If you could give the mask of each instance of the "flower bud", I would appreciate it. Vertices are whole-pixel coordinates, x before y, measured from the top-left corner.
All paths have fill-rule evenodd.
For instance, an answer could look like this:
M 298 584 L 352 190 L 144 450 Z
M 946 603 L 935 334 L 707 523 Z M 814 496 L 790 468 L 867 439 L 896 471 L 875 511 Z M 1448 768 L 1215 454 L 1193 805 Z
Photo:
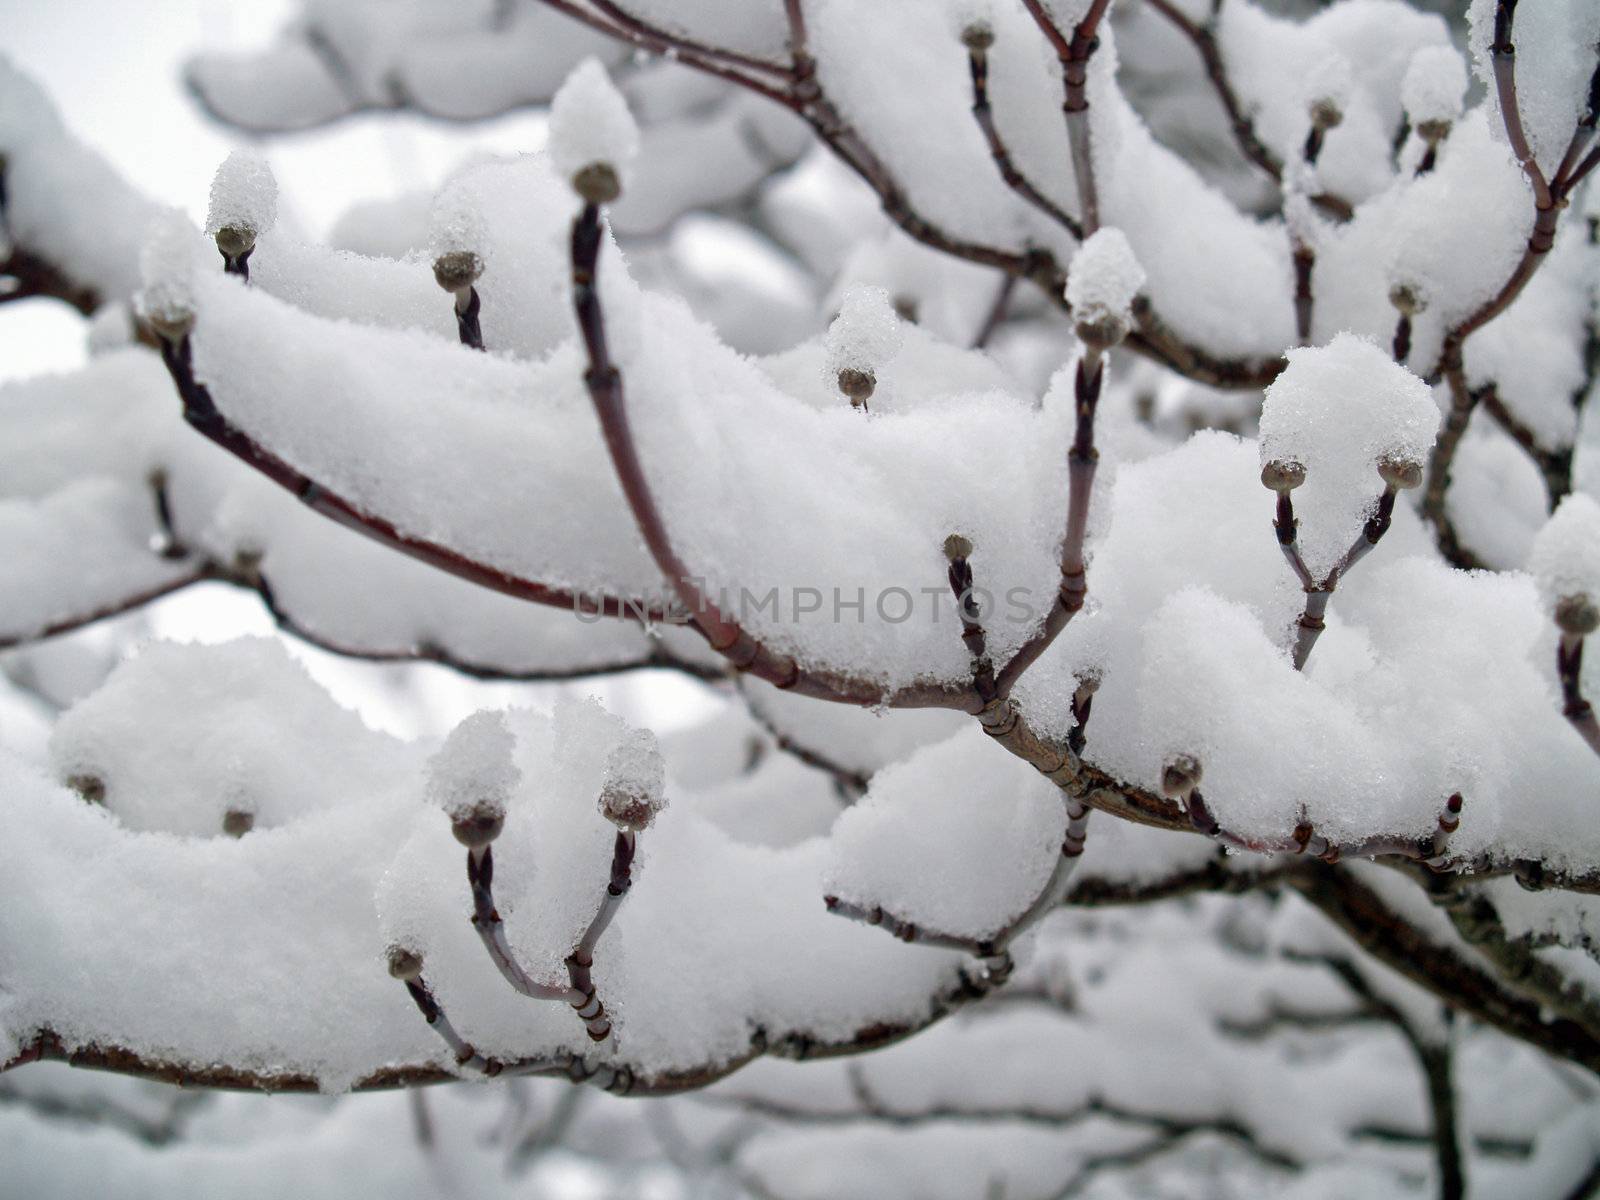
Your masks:
M 615 201 L 621 193 L 620 178 L 615 168 L 607 162 L 595 162 L 582 167 L 571 177 L 573 189 L 589 204 L 602 205 Z
M 414 982 L 420 978 L 423 968 L 423 961 L 421 953 L 400 945 L 391 945 L 386 952 L 387 968 L 393 978 L 406 982 Z
M 225 812 L 222 823 L 223 834 L 235 838 L 240 838 L 253 829 L 255 817 L 254 813 L 248 810 L 232 808 Z
M 1417 135 L 1430 147 L 1436 146 L 1449 136 L 1453 122 L 1445 120 L 1428 120 L 1419 123 L 1416 127 Z
M 873 371 L 846 367 L 837 372 L 837 382 L 839 391 L 850 399 L 853 407 L 859 407 L 871 398 L 876 388 L 876 377 Z
M 252 250 L 256 242 L 256 231 L 248 226 L 231 224 L 222 226 L 215 231 L 214 238 L 220 252 L 229 259 L 236 259 Z
M 1264 465 L 1261 472 L 1261 481 L 1264 487 L 1279 494 L 1285 494 L 1298 488 L 1305 482 L 1306 470 L 1303 464 L 1292 460 L 1273 460 Z
M 1389 301 L 1398 312 L 1407 317 L 1415 317 L 1427 309 L 1427 297 L 1419 286 L 1413 283 L 1399 282 L 1392 286 L 1389 292 Z
M 986 20 L 969 22 L 961 31 L 961 39 L 966 48 L 974 54 L 982 54 L 992 46 L 995 40 L 993 28 Z
M 505 809 L 485 803 L 452 815 L 452 833 L 458 842 L 470 849 L 482 849 L 494 841 L 504 828 Z
M 436 281 L 443 290 L 453 293 L 458 292 L 473 285 L 483 274 L 484 264 L 480 256 L 471 251 L 457 250 L 441 254 L 434 260 L 433 270 Z
M 1078 321 L 1074 327 L 1075 334 L 1085 346 L 1102 351 L 1108 350 L 1120 344 L 1126 337 L 1131 327 L 1130 321 L 1120 314 L 1101 312 L 1088 319 Z
M 1414 489 L 1422 485 L 1423 479 L 1423 465 L 1415 460 L 1384 456 L 1377 463 L 1378 474 L 1388 486 L 1396 491 Z
M 1201 781 L 1203 772 L 1201 765 L 1197 758 L 1187 754 L 1174 757 L 1164 767 L 1161 784 L 1164 794 L 1172 798 L 1187 796 Z
M 958 534 L 951 534 L 945 539 L 943 548 L 946 556 L 951 562 L 969 559 L 974 551 L 973 543 L 965 536 Z
M 1325 132 L 1339 126 L 1343 119 L 1342 108 L 1335 99 L 1324 97 L 1313 101 L 1309 107 L 1309 115 L 1312 126 L 1319 131 Z
M 1563 633 L 1576 636 L 1586 636 L 1600 626 L 1600 610 L 1586 594 L 1575 594 L 1559 598 L 1554 610 L 1554 620 Z
M 103 779 L 94 774 L 74 774 L 67 777 L 65 781 L 66 786 L 77 792 L 84 801 L 91 804 L 103 804 L 106 797 L 106 786 Z

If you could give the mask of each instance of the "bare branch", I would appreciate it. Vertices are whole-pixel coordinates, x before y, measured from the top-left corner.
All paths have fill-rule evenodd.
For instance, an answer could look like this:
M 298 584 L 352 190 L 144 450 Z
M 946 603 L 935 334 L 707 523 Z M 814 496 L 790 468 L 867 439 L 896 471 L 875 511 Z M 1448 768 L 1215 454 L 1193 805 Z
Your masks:
M 995 122 L 988 94 L 988 42 L 980 35 L 988 32 L 980 28 L 976 30 L 969 29 L 965 37 L 967 47 L 973 95 L 972 113 L 984 136 L 991 155 L 1005 183 L 1020 196 L 1077 239 L 1082 240 L 1084 231 L 1079 221 L 1042 193 L 1015 164 Z

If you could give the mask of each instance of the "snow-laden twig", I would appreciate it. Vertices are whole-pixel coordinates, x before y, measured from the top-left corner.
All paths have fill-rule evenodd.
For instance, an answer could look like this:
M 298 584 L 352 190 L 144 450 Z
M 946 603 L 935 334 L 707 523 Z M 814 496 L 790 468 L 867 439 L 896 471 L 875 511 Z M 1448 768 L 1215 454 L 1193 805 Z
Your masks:
M 962 39 L 967 49 L 973 96 L 972 113 L 983 134 L 994 162 L 1007 186 L 1078 240 L 1084 237 L 1084 229 L 1080 222 L 1042 192 L 1015 163 L 995 121 L 988 91 L 989 60 L 988 52 L 993 40 L 992 28 L 976 22 L 962 32 Z

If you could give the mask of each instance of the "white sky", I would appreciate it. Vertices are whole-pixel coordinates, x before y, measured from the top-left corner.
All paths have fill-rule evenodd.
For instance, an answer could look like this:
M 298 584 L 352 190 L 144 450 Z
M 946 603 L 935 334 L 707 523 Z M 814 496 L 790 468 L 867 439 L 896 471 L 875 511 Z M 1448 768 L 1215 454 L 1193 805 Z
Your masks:
M 183 61 L 198 51 L 243 50 L 266 43 L 298 10 L 293 0 L 0 0 L 0 52 L 43 83 L 74 133 L 103 154 L 134 183 L 156 199 L 186 208 L 197 221 L 203 221 L 212 173 L 230 149 L 251 139 L 207 120 L 186 94 L 179 75 Z M 406 115 L 383 113 L 348 119 L 325 129 L 254 142 L 271 162 L 280 184 L 282 219 L 314 237 L 323 237 L 338 217 L 355 202 L 433 186 L 471 150 L 505 152 L 536 149 L 543 143 L 543 118 L 521 113 L 475 126 L 449 126 Z M 82 360 L 81 323 L 60 305 L 41 301 L 10 305 L 0 316 L 0 380 L 71 367 Z

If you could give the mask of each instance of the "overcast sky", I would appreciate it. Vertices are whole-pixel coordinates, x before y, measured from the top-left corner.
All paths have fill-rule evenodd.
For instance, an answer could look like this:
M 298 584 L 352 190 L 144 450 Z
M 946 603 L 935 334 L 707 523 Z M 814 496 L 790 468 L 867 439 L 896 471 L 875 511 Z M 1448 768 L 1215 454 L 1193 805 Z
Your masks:
M 0 52 L 44 84 L 70 128 L 151 197 L 186 208 L 197 221 L 203 220 L 212 173 L 231 148 L 249 140 L 206 119 L 185 93 L 180 74 L 184 59 L 201 50 L 245 50 L 269 42 L 298 9 L 297 0 L 0 0 Z M 542 119 L 525 113 L 465 129 L 389 113 L 351 118 L 327 129 L 256 142 L 271 162 L 280 184 L 282 220 L 317 238 L 354 202 L 432 186 L 471 149 L 532 150 L 543 142 Z M 10 305 L 0 321 L 0 380 L 71 366 L 82 359 L 78 319 L 53 302 Z

